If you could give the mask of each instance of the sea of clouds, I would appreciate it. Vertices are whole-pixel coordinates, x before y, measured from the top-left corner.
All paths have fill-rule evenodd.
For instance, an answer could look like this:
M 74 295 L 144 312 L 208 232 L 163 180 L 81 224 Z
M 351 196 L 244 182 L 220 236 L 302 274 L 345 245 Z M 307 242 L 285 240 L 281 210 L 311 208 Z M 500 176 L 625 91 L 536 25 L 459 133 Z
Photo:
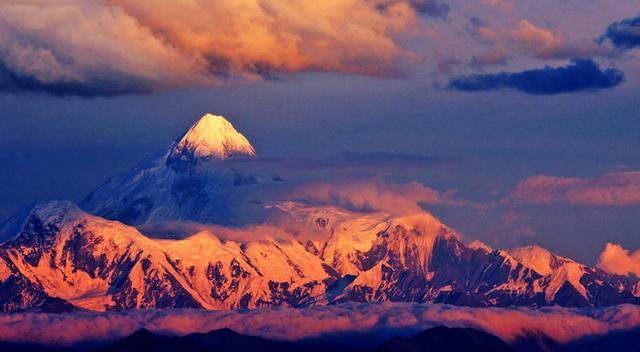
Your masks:
M 421 303 L 387 303 L 377 304 L 354 303 L 304 308 L 276 308 L 240 311 L 164 310 L 144 310 L 106 313 L 81 312 L 62 314 L 25 313 L 0 315 L 0 340 L 7 341 L 67 346 L 97 342 L 108 342 L 128 335 L 143 327 L 159 333 L 171 335 L 182 335 L 193 332 L 206 332 L 216 329 L 227 327 L 241 333 L 283 340 L 298 340 L 328 337 L 367 336 L 365 344 L 375 345 L 393 336 L 410 335 L 435 326 L 444 325 L 451 327 L 472 327 L 486 331 L 512 343 L 531 334 L 544 335 L 558 343 L 565 344 L 589 337 L 596 337 L 640 327 L 640 306 L 624 305 L 601 308 L 572 309 L 559 307 L 533 308 L 477 308 Z

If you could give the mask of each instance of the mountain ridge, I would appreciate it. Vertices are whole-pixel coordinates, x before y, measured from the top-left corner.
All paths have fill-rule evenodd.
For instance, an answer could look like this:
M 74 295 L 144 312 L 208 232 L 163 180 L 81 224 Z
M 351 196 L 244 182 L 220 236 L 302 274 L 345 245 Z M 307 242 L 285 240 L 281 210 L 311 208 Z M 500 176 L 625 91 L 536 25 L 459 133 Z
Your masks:
M 215 330 L 205 333 L 194 333 L 183 336 L 167 337 L 142 329 L 109 346 L 97 350 L 101 352 L 114 352 L 134 350 L 139 351 L 182 351 L 186 348 L 191 351 L 261 351 L 265 352 L 288 351 L 308 351 L 313 352 L 336 351 L 388 352 L 413 351 L 422 351 L 425 346 L 429 346 L 430 351 L 472 350 L 486 352 L 506 352 L 515 350 L 499 338 L 484 331 L 468 328 L 461 328 L 438 326 L 409 337 L 398 337 L 392 338 L 377 347 L 358 347 L 338 344 L 330 345 L 323 341 L 281 341 L 241 334 L 227 328 Z
M 44 301 L 56 299 L 79 309 L 98 310 L 119 310 L 135 308 L 194 308 L 219 310 L 268 306 L 285 306 L 298 307 L 346 302 L 405 301 L 431 302 L 473 306 L 541 306 L 557 304 L 567 306 L 599 306 L 623 303 L 640 304 L 637 292 L 638 280 L 610 274 L 570 261 L 545 276 L 502 250 L 490 251 L 465 244 L 455 232 L 427 213 L 404 218 L 378 213 L 346 213 L 331 217 L 323 207 L 290 203 L 280 207 L 330 234 L 326 239 L 315 241 L 314 249 L 303 239 L 277 239 L 266 236 L 240 242 L 220 238 L 207 230 L 178 240 L 148 238 L 133 227 L 85 213 L 68 202 L 57 201 L 37 205 L 25 215 L 19 232 L 4 235 L 11 238 L 0 245 L 0 297 L 9 296 L 7 282 L 21 282 L 22 289 L 13 293 L 14 301 L 0 302 L 3 311 L 47 309 Z M 565 265 L 580 266 L 579 277 L 573 277 Z M 355 236 L 361 243 L 350 244 Z
M 291 197 L 263 202 L 254 191 L 279 187 L 284 181 L 270 172 L 265 174 L 244 171 L 242 165 L 253 162 L 257 156 L 249 141 L 223 117 L 206 114 L 158 157 L 143 161 L 131 170 L 111 178 L 84 199 L 79 207 L 68 201 L 42 202 L 13 217 L 0 227 L 0 308 L 4 311 L 85 309 L 99 311 L 156 308 L 192 308 L 218 310 L 280 306 L 300 307 L 348 302 L 412 301 L 474 306 L 603 306 L 625 303 L 640 304 L 640 283 L 638 278 L 611 274 L 554 254 L 536 245 L 508 250 L 493 249 L 476 240 L 468 245 L 456 232 L 427 211 L 419 210 L 394 215 L 374 209 L 360 210 Z M 260 226 L 246 227 L 236 225 L 235 229 L 246 234 L 244 239 L 228 239 L 215 231 L 201 231 L 179 239 L 152 239 L 133 226 L 161 221 L 206 223 L 227 226 L 235 222 L 235 207 L 251 207 L 269 211 L 271 217 Z

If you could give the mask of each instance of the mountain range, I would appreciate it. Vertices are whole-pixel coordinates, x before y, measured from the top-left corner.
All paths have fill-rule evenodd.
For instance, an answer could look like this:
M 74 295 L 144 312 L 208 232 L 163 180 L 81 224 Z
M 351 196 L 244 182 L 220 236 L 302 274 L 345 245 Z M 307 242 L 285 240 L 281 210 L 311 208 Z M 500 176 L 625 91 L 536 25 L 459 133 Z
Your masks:
M 195 333 L 179 337 L 167 337 L 156 334 L 143 329 L 99 351 L 104 352 L 143 351 L 161 351 L 168 352 L 190 350 L 188 351 L 263 352 L 290 351 L 320 352 L 331 351 L 338 352 L 342 351 L 381 352 L 400 352 L 423 351 L 425 346 L 429 346 L 429 351 L 467 351 L 490 352 L 506 352 L 515 350 L 498 337 L 479 330 L 468 328 L 450 328 L 442 326 L 438 326 L 409 337 L 395 337 L 374 348 L 356 347 L 352 346 L 328 345 L 322 341 L 304 341 L 292 342 L 276 341 L 258 337 L 240 334 L 228 329 L 215 330 L 205 334 Z
M 639 278 L 611 274 L 557 255 L 537 246 L 524 247 L 507 250 L 493 249 L 477 241 L 468 243 L 457 233 L 428 212 L 396 215 L 381 211 L 362 211 L 295 198 L 273 201 L 255 198 L 256 191 L 276 187 L 288 183 L 275 172 L 264 172 L 245 167 L 259 160 L 253 146 L 224 117 L 207 114 L 160 154 L 142 162 L 132 170 L 112 178 L 89 195 L 77 206 L 67 200 L 38 203 L 13 216 L 0 226 L 0 311 L 11 312 L 29 310 L 53 311 L 86 310 L 100 311 L 151 308 L 196 308 L 216 310 L 278 306 L 300 307 L 345 302 L 412 301 L 474 306 L 605 306 L 625 303 L 640 304 Z M 266 207 L 275 218 L 286 221 L 264 223 L 242 228 L 246 238 L 228 238 L 206 224 L 231 225 L 239 215 L 233 210 L 240 206 Z M 144 233 L 145 226 L 157 223 L 200 224 L 203 229 L 177 238 L 162 238 Z

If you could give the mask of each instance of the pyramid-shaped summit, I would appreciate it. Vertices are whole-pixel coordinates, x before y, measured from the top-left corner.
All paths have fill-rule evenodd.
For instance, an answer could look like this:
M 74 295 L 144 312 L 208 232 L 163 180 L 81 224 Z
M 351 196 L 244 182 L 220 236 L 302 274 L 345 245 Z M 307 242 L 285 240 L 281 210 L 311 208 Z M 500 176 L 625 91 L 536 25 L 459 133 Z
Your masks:
M 173 146 L 168 157 L 168 161 L 184 159 L 208 159 L 223 160 L 234 157 L 256 157 L 256 153 L 253 147 L 244 135 L 238 132 L 229 121 L 222 116 L 215 115 L 207 113 L 198 120 Z
M 246 159 L 255 159 L 256 152 L 246 137 L 241 134 L 224 117 L 206 113 L 182 136 L 173 142 L 155 157 L 144 160 L 131 170 L 113 177 L 88 195 L 80 204 L 81 208 L 92 214 L 130 224 L 138 224 L 155 221 L 178 220 L 187 220 L 217 223 L 229 223 L 234 221 L 234 209 L 245 203 L 249 193 L 262 184 L 274 182 L 273 173 L 251 172 L 246 169 L 251 168 L 239 160 Z

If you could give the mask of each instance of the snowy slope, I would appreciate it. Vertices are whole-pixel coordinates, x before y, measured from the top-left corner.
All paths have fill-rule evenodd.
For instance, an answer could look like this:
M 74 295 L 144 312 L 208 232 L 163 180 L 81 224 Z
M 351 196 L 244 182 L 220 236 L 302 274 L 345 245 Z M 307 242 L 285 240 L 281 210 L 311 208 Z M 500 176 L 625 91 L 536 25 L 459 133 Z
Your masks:
M 132 227 L 85 213 L 69 202 L 51 202 L 38 205 L 24 217 L 22 228 L 0 247 L 0 277 L 4 282 L 12 275 L 22 277 L 49 296 L 58 298 L 81 308 L 93 310 L 104 310 L 160 307 L 186 307 L 214 309 L 248 308 L 272 304 L 296 306 L 307 303 L 331 277 L 320 259 L 312 255 L 298 242 L 267 240 L 241 244 L 229 241 L 220 241 L 214 234 L 202 232 L 181 240 L 159 240 L 146 237 Z
M 4 311 L 16 311 L 34 308 L 46 310 L 65 310 L 72 306 L 92 310 L 116 310 L 136 308 L 180 308 L 229 309 L 281 305 L 293 307 L 349 301 L 403 301 L 436 302 L 475 306 L 542 305 L 593 306 L 640 302 L 637 279 L 607 274 L 549 253 L 540 248 L 515 249 L 509 252 L 465 245 L 456 233 L 434 217 L 426 213 L 403 217 L 393 217 L 383 213 L 358 213 L 334 207 L 287 202 L 276 205 L 281 211 L 309 226 L 309 231 L 324 231 L 325 236 L 312 241 L 270 238 L 268 231 L 249 241 L 222 240 L 214 233 L 202 231 L 180 240 L 153 239 L 122 223 L 87 214 L 69 202 L 57 201 L 40 204 L 12 219 L 11 232 L 2 234 L 10 239 L 0 245 L 0 308 Z
M 183 160 L 204 159 L 212 159 L 223 160 L 235 157 L 256 157 L 256 152 L 245 136 L 240 133 L 223 117 L 210 114 L 207 113 L 199 119 L 171 149 L 168 158 L 169 163 L 176 162 L 181 159 Z
M 631 294 L 635 280 L 605 273 L 553 254 L 539 247 L 516 248 L 510 251 L 494 250 L 478 242 L 465 245 L 454 231 L 429 214 L 425 213 L 406 217 L 393 217 L 383 213 L 358 213 L 331 206 L 312 206 L 291 202 L 279 204 L 280 209 L 295 218 L 323 232 L 327 240 L 314 240 L 306 247 L 334 268 L 343 278 L 327 292 L 325 302 L 356 301 L 382 301 L 389 300 L 442 302 L 454 304 L 487 306 L 492 305 L 502 306 L 515 305 L 538 306 L 554 304 L 575 306 L 640 302 Z

